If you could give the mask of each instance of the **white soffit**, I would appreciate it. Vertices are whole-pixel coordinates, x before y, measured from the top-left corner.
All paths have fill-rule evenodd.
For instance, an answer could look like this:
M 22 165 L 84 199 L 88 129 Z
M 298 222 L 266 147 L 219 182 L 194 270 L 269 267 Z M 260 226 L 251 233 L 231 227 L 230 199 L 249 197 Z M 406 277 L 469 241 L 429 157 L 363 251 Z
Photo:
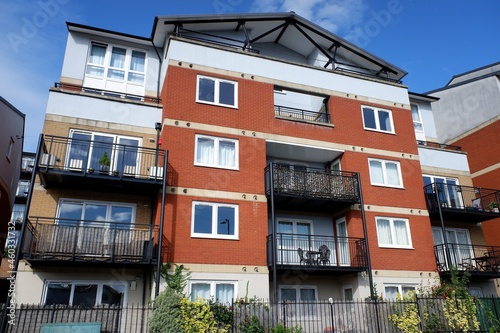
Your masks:
M 285 142 L 266 140 L 266 155 L 274 158 L 281 159 L 297 160 L 324 163 L 335 159 L 342 155 L 344 151 L 340 150 L 322 147 L 307 145 Z

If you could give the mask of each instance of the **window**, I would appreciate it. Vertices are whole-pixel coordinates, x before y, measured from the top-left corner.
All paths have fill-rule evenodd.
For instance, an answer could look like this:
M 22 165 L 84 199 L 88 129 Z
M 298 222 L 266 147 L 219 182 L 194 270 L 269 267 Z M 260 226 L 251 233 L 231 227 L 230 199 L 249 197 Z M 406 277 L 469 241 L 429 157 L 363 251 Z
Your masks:
M 201 76 L 197 76 L 197 96 L 196 101 L 198 102 L 231 107 L 238 107 L 238 97 L 237 82 L 216 78 Z
M 7 150 L 6 155 L 7 160 L 10 162 L 13 149 L 15 142 L 13 138 L 11 136 L 10 138 Z
M 385 285 L 385 298 L 388 300 L 395 300 L 397 299 L 397 295 L 398 293 L 403 296 L 404 295 L 411 291 L 415 291 L 417 286 L 413 285 Z
M 132 50 L 121 47 L 97 43 L 92 43 L 90 49 L 90 53 L 88 57 L 86 69 L 86 75 L 96 77 L 107 78 L 116 81 L 129 81 L 127 82 L 144 85 L 146 62 L 146 52 L 137 50 Z
M 127 176 L 133 176 L 140 171 L 140 161 L 141 155 L 139 151 L 139 147 L 142 139 L 105 133 L 89 132 L 78 130 L 71 130 L 70 133 L 71 140 L 65 165 L 72 169 L 77 169 L 86 168 L 87 171 L 92 170 L 99 172 L 101 168 L 99 161 L 105 152 L 110 159 L 107 170 L 101 170 L 110 173 L 116 171 Z
M 92 222 L 102 222 L 99 225 L 106 226 L 103 222 L 115 222 L 118 229 L 129 229 L 134 222 L 135 218 L 135 205 L 104 202 L 96 201 L 82 201 L 66 199 L 62 199 L 59 203 L 58 210 L 58 224 L 70 226 L 75 225 L 79 221 L 84 221 L 83 225 L 92 225 Z
M 376 222 L 378 241 L 379 246 L 384 247 L 412 248 L 412 245 L 408 219 L 395 218 L 383 217 L 376 217 Z
M 23 172 L 32 172 L 34 167 L 35 159 L 34 157 L 23 156 L 22 159 L 22 164 L 21 168 Z
M 229 169 L 238 169 L 238 140 L 237 140 L 199 135 L 195 135 L 195 165 L 204 166 L 215 167 Z
M 30 185 L 30 181 L 28 180 L 20 180 L 18 183 L 18 185 L 16 195 L 18 197 L 27 197 L 29 191 Z
M 47 305 L 59 304 L 70 305 L 79 305 L 92 306 L 102 304 L 116 305 L 120 306 L 125 304 L 126 292 L 128 284 L 125 282 L 119 282 L 115 283 L 82 281 L 70 282 L 62 281 L 46 282 L 44 297 L 44 304 Z
M 214 238 L 237 239 L 238 237 L 238 205 L 224 204 L 220 203 L 198 202 L 193 202 L 192 215 L 192 226 L 191 235 L 194 237 Z
M 14 204 L 11 217 L 11 221 L 15 222 L 16 223 L 22 223 L 23 221 L 26 208 L 26 205 L 24 204 Z
M 306 302 L 311 301 L 317 301 L 317 288 L 314 286 L 281 286 L 280 289 L 280 299 L 283 301 L 298 302 L 302 301 Z
M 383 160 L 373 159 L 369 159 L 369 164 L 371 183 L 373 185 L 378 185 L 396 187 L 403 187 L 400 166 L 399 162 Z
M 424 132 L 423 127 L 421 115 L 419 108 L 420 107 L 416 104 L 411 104 L 411 109 L 414 127 L 415 131 L 418 132 Z
M 427 175 L 423 175 L 424 189 L 428 196 L 434 197 L 434 191 L 437 191 L 439 201 L 443 207 L 463 209 L 464 207 L 463 199 L 461 191 L 461 187 L 459 186 L 457 178 L 449 178 L 437 176 Z M 480 202 L 471 200 L 469 204 L 480 208 Z
M 190 299 L 194 301 L 199 298 L 206 300 L 212 299 L 220 303 L 232 303 L 236 296 L 236 291 L 237 283 L 232 281 L 203 281 L 191 280 L 189 283 L 189 289 Z
M 373 130 L 390 133 L 394 133 L 392 115 L 391 111 L 379 109 L 376 108 L 363 106 L 362 110 L 364 125 L 365 129 Z

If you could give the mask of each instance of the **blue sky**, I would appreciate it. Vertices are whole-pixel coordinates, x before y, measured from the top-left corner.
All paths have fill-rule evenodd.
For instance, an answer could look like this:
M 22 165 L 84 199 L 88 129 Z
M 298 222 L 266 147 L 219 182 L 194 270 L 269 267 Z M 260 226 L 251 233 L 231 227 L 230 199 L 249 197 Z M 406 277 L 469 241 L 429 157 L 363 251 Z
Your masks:
M 498 41 L 500 30 L 500 0 L 486 0 L 475 2 L 451 0 L 277 0 L 139 0 L 116 0 L 2 0 L 0 6 L 0 95 L 26 115 L 25 151 L 34 151 L 42 128 L 49 88 L 59 81 L 67 34 L 66 21 L 142 36 L 150 37 L 154 16 L 190 14 L 229 14 L 233 13 L 293 11 L 321 26 L 405 70 L 409 73 L 403 80 L 412 92 L 422 93 L 444 86 L 454 75 L 500 61 L 500 45 Z

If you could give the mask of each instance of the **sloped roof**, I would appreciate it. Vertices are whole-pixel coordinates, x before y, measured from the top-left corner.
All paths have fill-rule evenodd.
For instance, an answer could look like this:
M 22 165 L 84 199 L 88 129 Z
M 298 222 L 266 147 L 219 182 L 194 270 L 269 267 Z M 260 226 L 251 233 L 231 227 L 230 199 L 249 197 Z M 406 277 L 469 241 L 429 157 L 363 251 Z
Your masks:
M 293 12 L 288 13 L 231 14 L 219 15 L 159 16 L 155 18 L 151 38 L 154 44 L 161 47 L 169 34 L 176 34 L 180 30 L 202 32 L 239 31 L 244 32 L 244 39 L 240 41 L 242 49 L 249 48 L 255 43 L 278 43 L 291 50 L 306 57 L 316 48 L 330 60 L 328 64 L 335 62 L 337 56 L 348 60 L 350 64 L 354 64 L 364 69 L 368 69 L 383 78 L 387 76 L 390 80 L 399 81 L 405 76 L 407 72 L 311 22 Z

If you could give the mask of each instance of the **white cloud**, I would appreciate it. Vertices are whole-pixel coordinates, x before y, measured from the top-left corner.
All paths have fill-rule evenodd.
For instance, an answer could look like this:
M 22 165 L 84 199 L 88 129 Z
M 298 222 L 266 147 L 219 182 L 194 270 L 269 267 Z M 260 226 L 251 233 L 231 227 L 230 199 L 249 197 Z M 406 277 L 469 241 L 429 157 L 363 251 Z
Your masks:
M 368 10 L 368 7 L 363 0 L 310 0 L 306 1 L 302 0 L 254 0 L 252 7 L 252 11 L 263 12 L 288 12 L 293 11 L 297 14 L 332 32 L 340 35 L 344 35 L 348 34 L 360 24 Z

